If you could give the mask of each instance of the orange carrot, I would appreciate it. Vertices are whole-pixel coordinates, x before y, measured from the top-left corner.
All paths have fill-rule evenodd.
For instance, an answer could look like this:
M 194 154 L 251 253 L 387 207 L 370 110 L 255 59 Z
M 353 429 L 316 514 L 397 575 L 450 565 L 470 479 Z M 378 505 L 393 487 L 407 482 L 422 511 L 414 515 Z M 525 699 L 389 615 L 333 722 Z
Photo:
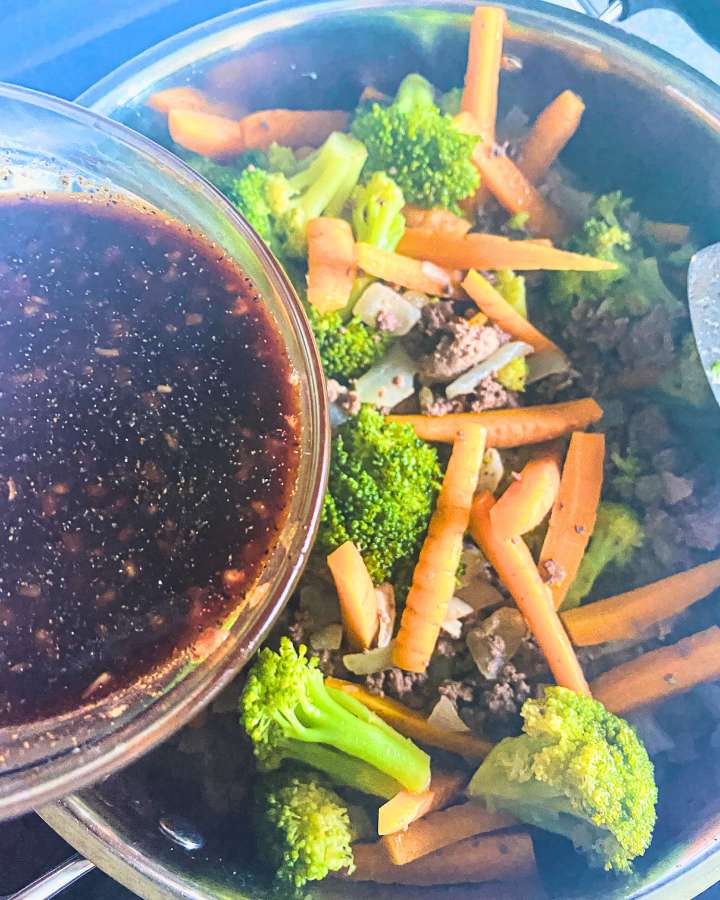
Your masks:
M 437 271 L 419 260 L 381 249 L 373 245 L 361 242 L 357 244 L 358 266 L 368 274 L 392 284 L 430 294 L 443 294 L 450 283 L 450 276 Z
M 557 460 L 552 454 L 545 454 L 527 462 L 517 480 L 513 480 L 492 508 L 490 514 L 493 530 L 498 540 L 507 540 L 524 534 L 538 526 L 549 512 L 557 496 L 560 480 L 560 472 Z
M 212 101 L 203 91 L 187 86 L 179 86 L 155 92 L 146 100 L 146 105 L 156 111 L 167 114 L 173 109 L 189 109 L 222 116 L 226 116 L 232 112 L 231 108 L 228 104 Z
M 473 225 L 470 221 L 446 209 L 441 208 L 425 209 L 408 204 L 403 210 L 407 227 L 430 229 L 439 233 L 460 237 L 467 233 Z
M 473 154 L 473 160 L 480 172 L 483 184 L 506 210 L 513 214 L 528 213 L 527 227 L 532 233 L 555 239 L 562 236 L 565 231 L 565 225 L 557 209 L 544 198 L 522 172 L 511 158 L 504 154 L 494 152 L 483 145 L 478 145 Z
M 688 241 L 690 234 L 690 230 L 689 226 L 677 223 L 665 223 L 661 222 L 647 221 L 645 224 L 645 231 L 658 242 L 671 245 L 681 245 Z
M 583 694 L 591 693 L 570 641 L 560 619 L 553 606 L 550 592 L 541 579 L 529 549 L 520 537 L 509 540 L 501 541 L 493 531 L 490 514 L 495 501 L 490 492 L 486 491 L 476 497 L 473 504 L 470 522 L 470 533 L 506 588 L 511 594 L 545 656 L 557 684 Z
M 350 115 L 342 111 L 324 110 L 302 111 L 277 109 L 254 112 L 238 120 L 194 109 L 171 108 L 168 115 L 168 127 L 171 137 L 179 144 L 189 150 L 212 157 L 222 157 L 235 155 L 249 149 L 267 149 L 274 141 L 294 148 L 310 145 L 319 146 L 333 131 L 345 129 Z
M 322 313 L 342 309 L 348 304 L 357 269 L 355 243 L 351 227 L 347 221 L 341 219 L 326 217 L 319 217 L 308 222 L 306 230 L 308 247 L 308 255 L 307 296 L 308 302 Z
M 461 109 L 473 116 L 477 126 L 477 132 L 486 144 L 493 144 L 495 140 L 495 129 L 497 112 L 499 83 L 503 46 L 503 33 L 506 22 L 506 15 L 503 9 L 486 6 L 478 6 L 474 11 L 471 24 L 468 58 Z
M 614 262 L 561 250 L 535 240 L 512 240 L 499 235 L 472 233 L 459 237 L 454 237 L 433 230 L 407 228 L 398 246 L 398 252 L 417 259 L 427 260 L 449 269 L 471 269 L 488 270 L 509 268 L 517 271 L 548 270 L 602 271 L 616 269 Z
M 696 602 L 706 597 L 720 587 L 720 558 L 627 592 L 578 607 L 561 614 L 565 626 L 575 646 L 588 646 L 616 640 L 629 640 L 641 637 L 649 627 L 682 612 Z
M 499 834 L 483 834 L 470 837 L 402 866 L 392 864 L 383 842 L 353 845 L 355 870 L 349 878 L 353 881 L 370 881 L 382 884 L 402 884 L 424 886 L 509 881 L 515 882 L 532 876 L 536 870 L 532 841 L 526 832 L 511 832 Z
M 592 397 L 567 402 L 512 409 L 494 410 L 477 413 L 458 413 L 439 416 L 417 415 L 389 415 L 388 420 L 411 425 L 420 439 L 436 442 L 452 443 L 458 431 L 472 423 L 483 426 L 487 431 L 487 446 L 502 449 L 536 444 L 561 437 L 598 421 L 603 416 L 603 410 Z
M 380 102 L 387 102 L 391 100 L 391 97 L 371 85 L 366 85 L 361 92 L 358 102 L 359 104 L 373 102 L 373 101 Z
M 464 534 L 467 529 L 471 505 L 485 449 L 486 433 L 482 427 L 468 426 L 457 433 L 435 509 L 431 517 L 427 534 L 419 555 L 392 653 L 393 664 L 408 671 L 424 672 L 431 657 L 450 601 L 454 593 Z
M 518 166 L 529 181 L 534 184 L 538 182 L 545 176 L 555 160 L 576 131 L 585 108 L 583 100 L 571 91 L 565 90 L 548 105 L 538 116 L 523 146 Z
M 593 695 L 612 712 L 621 715 L 640 707 L 659 702 L 671 696 L 685 692 L 701 683 L 720 678 L 720 627 L 712 626 L 675 643 L 641 655 L 602 674 L 592 682 Z
M 470 270 L 462 283 L 463 288 L 487 317 L 506 332 L 515 338 L 531 345 L 536 352 L 544 350 L 558 350 L 557 346 L 511 306 L 493 285 L 475 270 Z
M 597 509 L 602 490 L 605 443 L 604 435 L 575 432 L 571 438 L 561 478 L 557 499 L 551 514 L 548 531 L 540 555 L 540 571 L 544 569 L 546 563 L 553 562 L 558 577 L 552 579 L 550 586 L 555 608 L 560 608 L 570 587 L 573 583 L 594 528 Z
M 486 324 L 489 318 L 482 312 L 477 312 L 468 319 L 468 324 L 474 326 L 482 326 Z
M 399 831 L 431 811 L 441 809 L 456 799 L 463 787 L 467 782 L 467 776 L 459 772 L 450 772 L 436 771 L 432 773 L 430 786 L 426 791 L 415 793 L 405 790 L 401 791 L 381 806 L 378 811 L 378 834 L 382 836 Z
M 419 713 L 408 708 L 398 701 L 387 697 L 371 694 L 358 684 L 330 677 L 326 679 L 328 685 L 352 696 L 402 734 L 421 744 L 442 749 L 461 756 L 469 761 L 476 762 L 486 757 L 494 745 L 470 732 L 451 732 L 433 725 Z
M 500 830 L 517 824 L 517 820 L 507 812 L 501 810 L 493 811 L 480 802 L 473 800 L 431 813 L 409 825 L 407 829 L 382 837 L 390 859 L 396 865 L 405 865 L 417 859 L 471 836 Z
M 370 649 L 378 629 L 378 606 L 373 583 L 361 555 L 353 542 L 347 541 L 327 556 L 327 563 L 334 580 L 339 598 L 341 615 L 345 633 L 352 648 L 358 650 Z

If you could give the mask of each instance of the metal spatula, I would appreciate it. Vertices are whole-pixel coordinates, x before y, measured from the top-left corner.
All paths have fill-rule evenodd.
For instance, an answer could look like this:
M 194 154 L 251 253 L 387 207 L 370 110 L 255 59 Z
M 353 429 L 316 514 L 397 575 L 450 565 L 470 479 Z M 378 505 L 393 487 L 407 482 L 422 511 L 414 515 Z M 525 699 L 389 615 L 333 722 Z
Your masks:
M 720 328 L 720 242 L 705 248 L 694 255 L 691 260 L 688 272 L 688 292 L 690 313 L 699 354 L 718 403 L 720 403 Z

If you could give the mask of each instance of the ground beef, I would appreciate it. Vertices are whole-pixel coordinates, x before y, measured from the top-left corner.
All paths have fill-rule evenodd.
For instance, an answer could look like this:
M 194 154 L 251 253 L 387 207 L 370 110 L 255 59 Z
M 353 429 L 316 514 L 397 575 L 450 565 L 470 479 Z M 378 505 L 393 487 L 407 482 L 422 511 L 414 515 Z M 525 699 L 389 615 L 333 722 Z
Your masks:
M 492 377 L 487 377 L 481 381 L 475 390 L 469 402 L 469 411 L 475 412 L 479 412 L 517 404 L 511 403 L 512 393 L 506 389 Z
M 432 399 L 430 402 L 426 403 L 421 402 L 421 410 L 425 415 L 438 416 L 464 411 L 465 403 L 462 397 L 450 400 L 444 397 L 434 397 L 431 393 Z
M 690 547 L 713 552 L 720 544 L 720 484 L 715 484 L 711 490 L 705 490 L 696 509 L 690 512 L 680 516 L 680 524 L 685 540 Z
M 438 693 L 442 696 L 446 697 L 456 704 L 460 701 L 467 703 L 472 703 L 474 699 L 474 687 L 466 681 L 449 679 L 442 682 L 438 687 Z
M 448 383 L 493 353 L 500 345 L 500 336 L 494 327 L 481 327 L 469 325 L 464 319 L 457 322 L 451 322 L 445 327 L 443 335 L 433 352 L 421 356 L 417 361 L 421 381 L 425 384 Z
M 335 403 L 338 407 L 349 415 L 356 415 L 360 412 L 361 404 L 356 392 L 347 388 L 332 378 L 326 381 L 328 401 L 331 403 Z
M 397 328 L 399 321 L 396 314 L 390 310 L 381 309 L 377 314 L 376 323 L 377 330 L 381 332 L 389 332 L 393 331 Z
M 673 435 L 666 418 L 662 411 L 656 405 L 649 405 L 642 408 L 631 417 L 628 434 L 631 446 L 652 452 L 660 450 L 673 443 Z
M 428 692 L 427 675 L 423 673 L 410 673 L 397 668 L 393 668 L 366 676 L 364 685 L 368 691 L 379 696 L 387 696 L 400 700 L 411 708 L 418 709 L 422 708 L 428 703 Z
M 524 673 L 518 671 L 513 664 L 509 663 L 503 667 L 496 682 L 490 689 L 483 692 L 480 699 L 492 716 L 504 717 L 517 716 L 524 702 L 531 696 L 532 692 Z
M 627 367 L 638 369 L 657 367 L 658 360 L 669 360 L 673 358 L 674 350 L 671 322 L 666 308 L 661 305 L 655 305 L 650 313 L 635 321 L 628 327 L 625 336 L 617 345 L 619 357 Z

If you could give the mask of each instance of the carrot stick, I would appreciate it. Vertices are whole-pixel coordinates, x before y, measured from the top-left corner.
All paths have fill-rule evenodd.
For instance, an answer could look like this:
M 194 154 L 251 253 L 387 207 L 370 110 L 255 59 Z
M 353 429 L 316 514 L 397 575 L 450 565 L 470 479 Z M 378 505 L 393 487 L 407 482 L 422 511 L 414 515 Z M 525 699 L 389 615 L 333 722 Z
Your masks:
M 513 214 L 528 213 L 527 227 L 532 233 L 555 239 L 562 236 L 565 231 L 565 225 L 557 209 L 543 197 L 510 157 L 502 153 L 497 153 L 479 143 L 473 154 L 473 160 L 480 172 L 483 184 L 506 210 Z
M 594 528 L 597 509 L 602 490 L 605 443 L 604 435 L 575 432 L 571 438 L 561 478 L 557 499 L 551 514 L 548 531 L 540 555 L 540 568 L 542 572 L 545 563 L 553 561 L 558 577 L 553 579 L 550 586 L 555 608 L 560 608 L 570 587 L 573 583 Z
M 561 250 L 535 240 L 512 240 L 499 235 L 472 233 L 459 237 L 453 237 L 433 230 L 408 228 L 399 242 L 398 252 L 416 259 L 428 260 L 449 269 L 468 269 L 475 268 L 480 270 L 511 269 L 518 271 L 545 270 L 605 271 L 616 268 L 614 263 L 592 257 Z
M 548 105 L 538 116 L 523 146 L 518 166 L 522 172 L 531 183 L 536 184 L 544 177 L 564 147 L 573 136 L 578 127 L 585 108 L 583 100 L 571 91 L 565 90 Z
M 347 541 L 327 556 L 327 563 L 334 580 L 340 603 L 340 610 L 345 633 L 352 648 L 358 650 L 370 649 L 378 629 L 378 606 L 373 584 L 362 557 L 353 542 Z
M 432 774 L 430 787 L 425 791 L 416 794 L 406 790 L 401 791 L 381 806 L 378 811 L 378 834 L 382 836 L 402 830 L 431 811 L 441 809 L 456 799 L 463 787 L 467 782 L 467 778 L 463 773 L 436 771 Z
M 212 101 L 203 91 L 187 86 L 179 86 L 155 92 L 147 99 L 146 104 L 149 108 L 167 115 L 171 109 L 189 109 L 217 115 L 226 116 L 232 111 L 228 104 Z
M 556 350 L 560 349 L 528 321 L 524 316 L 517 312 L 489 281 L 473 269 L 469 271 L 462 283 L 463 288 L 487 317 L 505 331 L 516 339 L 530 344 L 537 353 L 543 350 Z
M 557 684 L 583 694 L 590 693 L 585 677 L 560 619 L 553 606 L 550 592 L 541 579 L 528 547 L 520 537 L 505 541 L 498 539 L 493 529 L 490 514 L 495 500 L 488 490 L 476 497 L 473 504 L 470 522 L 470 533 L 515 601 L 545 656 Z
M 403 884 L 425 886 L 492 881 L 514 881 L 532 876 L 536 870 L 532 841 L 526 832 L 509 832 L 511 833 L 477 835 L 455 843 L 403 866 L 397 866 L 392 863 L 383 842 L 352 845 L 356 869 L 350 877 L 351 881 L 371 881 L 382 884 Z
M 502 449 L 536 444 L 555 439 L 596 422 L 603 416 L 603 410 L 592 397 L 579 400 L 521 408 L 497 410 L 475 413 L 458 413 L 439 416 L 415 415 L 389 415 L 388 420 L 411 425 L 420 439 L 436 442 L 452 443 L 458 431 L 473 422 L 487 429 L 487 446 Z
M 495 535 L 500 540 L 507 540 L 524 534 L 538 526 L 549 512 L 556 499 L 560 482 L 560 472 L 557 460 L 552 454 L 545 454 L 527 462 L 516 480 L 512 481 L 490 511 L 490 517 Z
M 222 157 L 235 155 L 249 149 L 266 149 L 274 142 L 295 148 L 306 146 L 319 146 L 333 131 L 342 130 L 347 126 L 349 115 L 343 111 L 324 110 L 302 111 L 278 109 L 254 112 L 238 120 L 195 109 L 171 108 L 168 114 L 168 127 L 171 137 L 179 144 L 189 150 L 212 157 Z
M 428 746 L 440 748 L 474 762 L 482 759 L 491 751 L 493 744 L 469 732 L 450 732 L 432 725 L 419 713 L 409 709 L 397 700 L 372 694 L 358 684 L 331 677 L 326 679 L 327 685 L 351 695 L 403 735 Z
M 661 701 L 671 696 L 685 692 L 701 683 L 720 678 L 720 627 L 712 626 L 676 643 L 644 654 L 601 675 L 592 682 L 593 695 L 611 711 L 617 714 L 623 714 L 640 707 Z
M 409 825 L 407 829 L 383 836 L 383 841 L 392 862 L 396 865 L 405 865 L 419 858 L 474 835 L 501 830 L 517 824 L 517 820 L 507 812 L 500 810 L 492 811 L 478 801 L 473 800 L 431 813 Z
M 720 558 L 627 592 L 578 607 L 561 614 L 565 626 L 575 646 L 588 646 L 616 640 L 629 640 L 641 637 L 650 626 L 678 614 L 720 587 Z
M 357 271 L 355 243 L 351 227 L 347 221 L 341 219 L 326 217 L 319 217 L 308 222 L 306 230 L 308 247 L 307 299 L 309 303 L 322 313 L 342 309 L 348 304 Z
M 506 22 L 506 13 L 498 7 L 478 6 L 474 11 L 471 23 L 468 58 L 461 107 L 462 111 L 471 114 L 476 122 L 477 130 L 483 141 L 489 144 L 494 144 L 500 73 L 503 45 L 503 33 Z
M 677 223 L 665 223 L 661 222 L 647 221 L 645 224 L 645 231 L 658 242 L 671 245 L 681 245 L 688 241 L 690 234 L 690 230 L 689 226 Z
M 446 235 L 461 237 L 471 229 L 472 223 L 466 219 L 446 209 L 441 208 L 425 209 L 411 205 L 406 205 L 403 210 L 407 227 L 420 228 L 426 228 Z
M 391 283 L 413 290 L 435 295 L 444 293 L 450 281 L 449 274 L 446 279 L 439 273 L 433 271 L 421 261 L 406 256 L 381 249 L 370 244 L 361 242 L 357 244 L 358 265 L 367 274 Z
M 472 500 L 485 450 L 486 432 L 482 427 L 467 426 L 457 434 L 438 498 L 416 566 L 392 653 L 393 664 L 408 671 L 424 672 L 431 657 L 451 598 L 456 588 L 456 576 L 462 550 L 463 537 L 468 525 Z

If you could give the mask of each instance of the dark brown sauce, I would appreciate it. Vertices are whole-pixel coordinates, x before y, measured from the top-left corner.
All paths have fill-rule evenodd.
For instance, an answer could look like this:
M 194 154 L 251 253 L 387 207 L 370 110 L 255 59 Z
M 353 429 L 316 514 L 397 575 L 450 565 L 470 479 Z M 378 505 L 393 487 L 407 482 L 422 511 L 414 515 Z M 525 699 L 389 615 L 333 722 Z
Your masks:
M 65 711 L 109 693 L 164 661 L 206 626 L 218 624 L 254 580 L 281 527 L 297 469 L 297 396 L 282 339 L 249 278 L 214 246 L 156 212 L 138 210 L 115 200 L 24 197 L 0 202 L 0 690 L 0 726 Z

